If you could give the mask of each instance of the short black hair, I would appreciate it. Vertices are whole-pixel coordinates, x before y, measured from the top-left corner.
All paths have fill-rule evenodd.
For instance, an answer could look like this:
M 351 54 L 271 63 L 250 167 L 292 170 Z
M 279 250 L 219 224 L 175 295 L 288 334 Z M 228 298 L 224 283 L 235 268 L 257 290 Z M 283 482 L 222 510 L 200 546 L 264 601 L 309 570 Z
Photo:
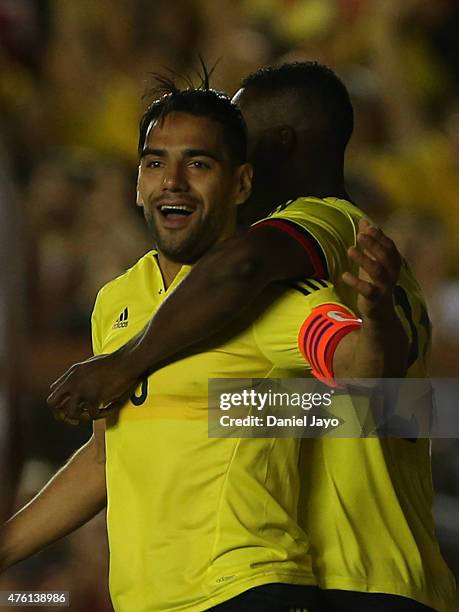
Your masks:
M 187 89 L 179 89 L 170 78 L 160 75 L 153 75 L 158 84 L 154 91 L 159 97 L 152 102 L 145 110 L 140 121 L 138 150 L 139 156 L 141 156 L 145 143 L 149 127 L 153 121 L 164 118 L 172 112 L 181 112 L 200 117 L 205 117 L 219 122 L 223 127 L 223 136 L 229 152 L 231 162 L 239 166 L 247 161 L 247 127 L 239 109 L 226 94 L 210 88 L 207 72 L 200 86 L 194 87 L 189 80 Z
M 344 84 L 330 68 L 317 62 L 299 62 L 285 63 L 279 66 L 262 68 L 246 77 L 241 84 L 245 91 L 268 96 L 277 93 L 290 93 L 298 95 L 305 113 L 311 112 L 323 120 L 336 143 L 344 150 L 352 134 L 354 125 L 354 116 L 353 107 L 347 90 Z

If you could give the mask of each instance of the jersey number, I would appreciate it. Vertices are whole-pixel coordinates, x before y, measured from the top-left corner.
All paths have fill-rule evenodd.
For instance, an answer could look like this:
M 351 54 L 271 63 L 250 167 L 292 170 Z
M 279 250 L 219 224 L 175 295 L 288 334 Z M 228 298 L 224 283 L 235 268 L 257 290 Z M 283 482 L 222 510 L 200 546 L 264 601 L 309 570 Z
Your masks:
M 411 340 L 408 357 L 408 369 L 415 363 L 419 356 L 419 337 L 416 323 L 413 319 L 413 312 L 405 289 L 399 285 L 397 285 L 394 290 L 394 296 L 395 304 L 401 308 L 409 325 L 411 333 Z M 427 311 L 424 305 L 421 303 L 421 314 L 418 324 L 426 329 L 428 338 L 430 334 L 430 323 Z
M 416 324 L 413 319 L 413 312 L 406 292 L 403 287 L 397 285 L 394 290 L 394 298 L 396 305 L 400 306 L 410 327 L 411 335 L 411 340 L 408 357 L 408 368 L 412 366 L 419 357 L 419 337 Z M 427 311 L 424 305 L 421 303 L 421 312 L 419 324 L 425 328 L 427 333 L 428 338 L 430 335 L 430 323 Z M 405 440 L 412 443 L 416 443 L 417 439 L 415 438 L 402 438 Z M 427 350 L 427 342 L 425 348 Z

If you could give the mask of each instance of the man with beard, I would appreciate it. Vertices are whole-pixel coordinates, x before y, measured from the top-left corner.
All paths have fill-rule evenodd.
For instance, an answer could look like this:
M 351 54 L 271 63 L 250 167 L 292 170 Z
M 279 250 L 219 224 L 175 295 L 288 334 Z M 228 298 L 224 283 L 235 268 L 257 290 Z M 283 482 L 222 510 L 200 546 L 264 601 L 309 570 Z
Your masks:
M 336 364 L 342 351 L 348 352 L 350 342 L 356 342 L 353 358 L 334 371 L 329 361 L 318 368 L 317 375 L 349 377 L 400 376 L 425 377 L 430 339 L 430 323 L 421 290 L 405 264 L 393 293 L 382 290 L 397 280 L 397 255 L 394 246 L 380 231 L 365 224 L 363 212 L 350 203 L 344 185 L 344 155 L 353 127 L 353 110 L 345 87 L 328 68 L 310 62 L 259 71 L 245 80 L 237 99 L 249 127 L 249 158 L 255 169 L 254 191 L 246 210 L 251 221 L 263 218 L 281 203 L 275 212 L 244 233 L 221 244 L 202 257 L 184 282 L 169 296 L 144 330 L 116 354 L 75 365 L 53 386 L 49 404 L 66 419 L 77 419 L 83 412 L 99 419 L 107 406 L 128 391 L 144 372 L 222 329 L 272 282 L 305 276 L 332 280 L 346 300 L 361 313 L 366 334 L 349 334 L 335 352 Z M 354 440 L 323 439 L 303 446 L 308 465 L 305 504 L 299 518 L 312 540 L 314 569 L 323 592 L 327 610 L 402 610 L 448 609 L 454 597 L 454 581 L 440 554 L 432 516 L 432 488 L 430 472 L 429 442 L 388 439 Z M 358 265 L 370 274 L 370 279 L 356 270 Z M 348 254 L 355 265 L 347 272 Z M 393 316 L 393 299 L 400 319 Z M 359 292 L 357 301 L 349 287 Z M 410 344 L 405 352 L 403 338 Z

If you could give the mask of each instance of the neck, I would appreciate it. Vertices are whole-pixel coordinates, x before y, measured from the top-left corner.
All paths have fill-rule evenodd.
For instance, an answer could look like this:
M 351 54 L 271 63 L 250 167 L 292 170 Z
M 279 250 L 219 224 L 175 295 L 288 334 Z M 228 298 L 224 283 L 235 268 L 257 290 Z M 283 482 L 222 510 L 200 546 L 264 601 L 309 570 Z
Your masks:
M 304 195 L 321 198 L 330 197 L 335 197 L 344 199 L 348 199 L 349 197 L 346 190 L 343 179 L 338 177 L 329 177 L 323 178 L 319 176 L 310 181 L 306 181 L 298 187 L 298 192 Z
M 350 199 L 344 184 L 343 176 L 318 176 L 313 177 L 303 176 L 298 180 L 286 181 L 285 183 L 277 185 L 278 189 L 269 188 L 269 191 L 262 186 L 251 199 L 249 204 L 243 210 L 242 220 L 245 215 L 250 222 L 257 220 L 268 214 L 280 204 L 301 197 L 316 197 L 320 198 L 333 197 L 345 199 Z
M 344 183 L 344 178 L 343 165 L 322 163 L 318 158 L 317 163 L 310 164 L 305 168 L 304 164 L 295 167 L 292 163 L 290 175 L 290 180 L 286 180 L 285 187 L 289 194 L 285 199 L 291 199 L 295 197 L 306 196 L 311 196 L 320 198 L 333 197 L 348 199 L 348 195 Z
M 175 278 L 183 264 L 172 261 L 159 251 L 158 252 L 158 264 L 163 278 L 163 282 L 166 290 L 167 290 Z

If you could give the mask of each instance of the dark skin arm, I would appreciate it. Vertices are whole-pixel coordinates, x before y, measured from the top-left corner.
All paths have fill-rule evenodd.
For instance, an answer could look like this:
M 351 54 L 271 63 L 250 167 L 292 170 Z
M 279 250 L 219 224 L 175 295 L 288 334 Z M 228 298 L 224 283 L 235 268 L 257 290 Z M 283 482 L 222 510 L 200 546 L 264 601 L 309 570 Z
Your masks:
M 311 275 L 313 271 L 312 265 L 302 246 L 283 232 L 271 227 L 262 227 L 235 236 L 219 244 L 201 258 L 188 275 L 167 298 L 144 329 L 114 354 L 95 357 L 73 366 L 52 385 L 48 403 L 57 418 L 62 418 L 72 424 L 76 424 L 84 406 L 91 418 L 100 418 L 98 407 L 127 396 L 136 388 L 139 379 L 145 371 L 156 369 L 173 356 L 220 331 L 259 295 L 268 284 L 274 281 Z
M 358 278 L 347 271 L 342 279 L 358 293 L 357 308 L 363 322 L 363 329 L 347 334 L 338 345 L 335 352 L 333 364 L 335 377 L 343 379 L 384 378 L 396 378 L 405 376 L 408 351 L 408 339 L 394 308 L 393 290 L 398 280 L 402 261 L 394 243 L 380 230 L 371 226 L 365 219 L 359 223 L 359 233 L 357 239 L 358 248 L 352 247 L 348 249 L 348 256 L 359 265 L 359 273 Z
M 284 232 L 272 227 L 261 227 L 247 233 L 236 236 L 220 244 L 202 258 L 174 291 L 167 298 L 141 333 L 113 354 L 99 356 L 73 366 L 52 386 L 48 402 L 57 417 L 75 425 L 79 418 L 103 418 L 108 412 L 102 408 L 112 404 L 113 409 L 118 407 L 116 400 L 125 400 L 135 388 L 144 372 L 154 370 L 184 350 L 211 336 L 226 326 L 272 282 L 310 276 L 313 272 L 313 266 L 302 246 Z M 391 242 L 388 256 L 375 268 L 372 262 L 379 254 L 374 254 L 361 262 L 357 259 L 361 250 L 350 251 L 349 256 L 362 266 L 362 271 L 371 277 L 370 288 L 371 294 L 365 298 L 371 304 L 383 300 L 383 308 L 368 310 L 368 329 L 373 339 L 367 347 L 373 351 L 381 326 L 396 325 L 396 318 L 387 316 L 386 309 L 389 302 L 393 311 L 392 290 L 400 269 L 398 252 Z M 335 363 L 335 377 L 344 378 L 348 373 L 344 366 L 355 347 L 347 340 L 348 349 L 341 351 Z M 350 276 L 343 279 L 361 294 L 367 289 L 366 281 Z M 355 370 L 354 377 L 364 377 L 368 371 L 366 367 L 363 372 Z M 394 328 L 395 337 L 405 332 Z M 361 233 L 368 233 L 368 227 L 362 225 Z M 371 373 L 376 377 L 383 374 L 379 371 Z M 386 243 L 382 251 L 389 250 Z M 370 244 L 360 245 L 370 249 Z

